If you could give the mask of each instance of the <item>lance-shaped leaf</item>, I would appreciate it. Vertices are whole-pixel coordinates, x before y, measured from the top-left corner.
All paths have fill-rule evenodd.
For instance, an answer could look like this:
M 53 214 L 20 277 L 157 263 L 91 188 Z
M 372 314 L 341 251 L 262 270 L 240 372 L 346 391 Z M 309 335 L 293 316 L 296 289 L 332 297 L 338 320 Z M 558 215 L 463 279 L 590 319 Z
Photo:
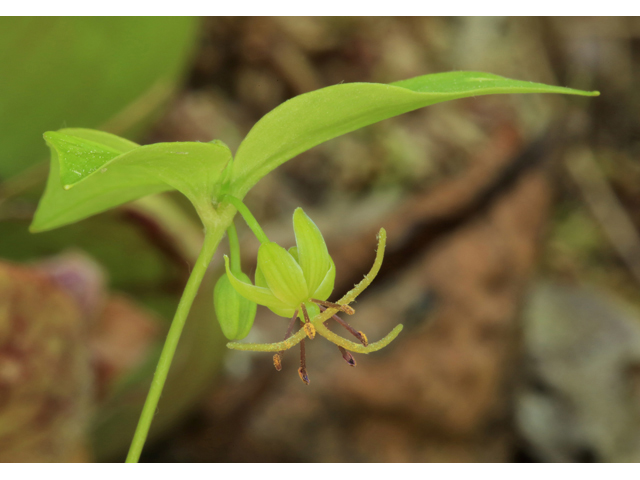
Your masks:
M 299 154 L 325 141 L 374 123 L 416 109 L 450 100 L 492 94 L 537 93 L 549 93 L 596 96 L 599 92 L 590 92 L 523 81 L 512 80 L 496 75 L 478 72 L 449 72 L 422 76 L 389 84 L 361 83 L 339 84 L 294 97 L 265 115 L 252 129 L 238 149 L 234 162 L 231 192 L 241 199 L 255 183 L 279 165 Z
M 51 161 L 50 172 L 45 192 L 38 207 L 31 228 L 33 232 L 48 230 L 77 221 L 124 203 L 155 193 L 175 189 L 187 196 L 199 212 L 209 205 L 218 187 L 221 173 L 232 157 L 227 145 L 217 141 L 208 143 L 190 142 L 161 143 L 143 146 L 104 132 L 84 129 L 64 129 L 59 131 L 45 133 L 45 139 L 51 150 Z

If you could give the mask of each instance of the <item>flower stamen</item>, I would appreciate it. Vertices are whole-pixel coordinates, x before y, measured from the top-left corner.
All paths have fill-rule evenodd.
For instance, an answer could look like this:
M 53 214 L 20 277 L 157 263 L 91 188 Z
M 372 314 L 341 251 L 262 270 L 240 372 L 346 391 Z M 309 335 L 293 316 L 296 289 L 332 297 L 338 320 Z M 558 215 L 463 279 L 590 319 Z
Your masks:
M 299 310 L 296 310 L 290 322 L 287 330 L 285 334 L 284 341 L 291 337 L 293 329 L 295 325 L 299 312 Z M 273 358 L 274 366 L 277 371 L 281 371 L 282 367 L 282 357 L 285 350 L 282 350 L 274 354 Z
M 361 342 L 364 347 L 368 346 L 368 340 L 366 336 L 363 332 L 355 330 L 353 327 L 336 315 L 331 316 L 334 320 L 348 331 Z M 323 312 L 327 309 L 321 306 L 319 307 Z M 328 321 L 328 319 L 325 323 L 325 326 Z
M 300 379 L 307 385 L 311 384 L 306 370 L 306 365 L 305 342 L 304 338 L 300 343 L 300 352 L 301 356 L 300 359 L 300 369 L 299 367 L 298 372 Z
M 282 351 L 274 354 L 273 359 L 274 366 L 277 371 L 281 371 L 282 369 Z
M 341 305 L 336 303 L 315 299 L 312 298 L 311 301 L 321 306 L 328 308 L 334 308 L 339 310 L 349 315 L 353 315 L 355 313 L 355 309 L 348 305 Z
M 355 367 L 357 364 L 352 354 L 341 346 L 338 346 L 343 358 L 350 366 Z
M 310 339 L 314 339 L 316 332 L 314 325 L 311 322 L 309 317 L 308 312 L 304 304 L 304 302 L 301 306 L 303 313 L 305 322 L 304 325 L 304 329 L 307 335 Z

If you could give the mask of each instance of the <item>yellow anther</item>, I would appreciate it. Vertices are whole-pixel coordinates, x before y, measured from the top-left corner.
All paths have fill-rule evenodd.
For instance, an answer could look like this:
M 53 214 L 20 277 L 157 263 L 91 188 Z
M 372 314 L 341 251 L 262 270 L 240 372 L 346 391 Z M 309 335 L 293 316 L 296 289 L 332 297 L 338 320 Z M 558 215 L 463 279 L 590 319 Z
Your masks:
M 304 324 L 304 328 L 305 332 L 310 339 L 314 339 L 316 332 L 316 330 L 312 323 L 309 322 Z
M 275 355 L 274 353 L 273 360 L 274 366 L 277 371 L 281 371 L 282 367 L 282 358 L 280 354 L 281 353 L 276 353 Z

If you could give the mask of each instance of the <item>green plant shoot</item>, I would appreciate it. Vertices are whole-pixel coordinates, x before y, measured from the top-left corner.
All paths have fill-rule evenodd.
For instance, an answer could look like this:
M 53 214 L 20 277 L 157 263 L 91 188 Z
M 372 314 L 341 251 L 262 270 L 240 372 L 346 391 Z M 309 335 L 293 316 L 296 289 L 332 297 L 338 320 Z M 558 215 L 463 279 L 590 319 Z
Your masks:
M 73 223 L 138 198 L 169 190 L 179 190 L 194 206 L 205 228 L 204 245 L 191 273 L 168 333 L 126 462 L 138 462 L 184 325 L 196 293 L 221 239 L 229 232 L 232 260 L 225 259 L 226 274 L 216 287 L 215 306 L 224 334 L 234 341 L 245 337 L 253 322 L 256 304 L 265 305 L 277 314 L 292 318 L 284 341 L 271 344 L 245 344 L 232 342 L 227 345 L 231 349 L 275 352 L 274 365 L 280 370 L 282 352 L 298 344 L 301 348 L 300 378 L 308 384 L 309 380 L 304 363 L 304 342 L 318 334 L 336 344 L 349 365 L 356 366 L 351 352 L 370 353 L 386 346 L 400 333 L 402 326 L 398 325 L 383 339 L 370 344 L 365 336 L 336 316 L 338 312 L 349 314 L 355 312 L 349 305 L 372 281 L 381 266 L 387 233 L 381 228 L 375 263 L 365 279 L 335 304 L 327 300 L 333 289 L 336 269 L 319 230 L 300 208 L 293 214 L 297 246 L 288 251 L 269 240 L 242 202 L 248 191 L 262 178 L 278 166 L 320 143 L 379 121 L 427 106 L 451 100 L 491 94 L 548 93 L 595 96 L 600 93 L 514 80 L 482 72 L 451 72 L 421 76 L 390 84 L 356 83 L 335 85 L 297 96 L 274 109 L 257 122 L 238 148 L 235 157 L 222 141 L 161 143 L 143 146 L 105 132 L 76 128 L 68 128 L 43 134 L 51 152 L 50 172 L 46 188 L 30 228 L 32 232 L 44 231 Z M 254 286 L 239 268 L 239 252 L 233 219 L 238 210 L 261 242 Z M 358 342 L 349 341 L 330 331 L 324 324 L 333 318 L 355 336 Z M 303 327 L 293 334 L 296 319 L 301 321 Z

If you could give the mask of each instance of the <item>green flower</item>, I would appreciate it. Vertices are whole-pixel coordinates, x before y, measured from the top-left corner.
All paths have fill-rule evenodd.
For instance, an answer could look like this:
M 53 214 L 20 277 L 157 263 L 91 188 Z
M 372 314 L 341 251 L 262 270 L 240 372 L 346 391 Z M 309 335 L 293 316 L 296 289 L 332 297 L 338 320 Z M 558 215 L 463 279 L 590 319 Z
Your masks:
M 370 345 L 366 336 L 336 315 L 340 311 L 351 315 L 356 312 L 349 305 L 375 278 L 382 263 L 386 241 L 386 232 L 381 228 L 378 238 L 378 248 L 373 266 L 364 279 L 335 304 L 326 300 L 333 291 L 336 270 L 321 233 L 313 221 L 299 208 L 294 211 L 293 222 L 297 246 L 287 250 L 269 240 L 244 204 L 236 198 L 226 195 L 225 199 L 236 207 L 261 242 L 255 276 L 255 285 L 238 269 L 232 249 L 232 262 L 225 256 L 226 277 L 231 287 L 248 302 L 265 306 L 278 315 L 291 318 L 283 341 L 269 344 L 247 344 L 231 342 L 226 345 L 231 349 L 275 352 L 273 359 L 276 370 L 282 370 L 282 353 L 295 345 L 300 344 L 300 367 L 297 372 L 304 383 L 310 384 L 306 369 L 305 338 L 313 339 L 317 333 L 336 345 L 345 361 L 351 366 L 357 366 L 351 352 L 368 353 L 379 350 L 389 344 L 402 331 L 402 325 L 398 325 L 386 337 Z M 343 338 L 326 328 L 333 320 L 357 338 L 358 344 Z M 294 334 L 295 325 L 299 318 L 304 327 Z M 230 308 L 231 312 L 236 315 L 236 308 Z
M 333 291 L 336 272 L 334 263 L 330 256 L 320 230 L 301 208 L 296 208 L 293 217 L 293 223 L 297 246 L 287 250 L 273 242 L 265 242 L 259 247 L 255 286 L 235 276 L 231 271 L 228 260 L 225 256 L 225 266 L 230 283 L 240 295 L 253 302 L 267 307 L 279 316 L 290 318 L 298 315 L 305 323 L 305 327 L 310 338 L 314 338 L 315 330 L 308 320 L 320 312 L 317 305 L 336 306 L 326 300 Z M 352 314 L 354 310 L 347 306 L 338 306 L 342 310 Z

